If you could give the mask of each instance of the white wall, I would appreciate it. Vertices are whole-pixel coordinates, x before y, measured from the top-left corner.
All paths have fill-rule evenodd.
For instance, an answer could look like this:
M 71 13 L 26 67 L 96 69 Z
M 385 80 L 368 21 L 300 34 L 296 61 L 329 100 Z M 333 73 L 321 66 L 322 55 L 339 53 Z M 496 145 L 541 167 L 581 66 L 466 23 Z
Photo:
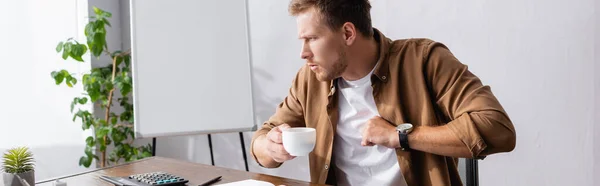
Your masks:
M 464 3 L 441 1 L 406 1 L 372 0 L 372 14 L 374 25 L 392 39 L 419 37 L 431 38 L 447 44 L 457 57 L 482 79 L 484 83 L 490 85 L 514 122 L 517 133 L 517 147 L 513 152 L 493 155 L 480 162 L 480 185 L 593 185 L 593 115 L 594 103 L 593 72 L 594 64 L 593 47 L 594 27 L 594 5 L 592 0 L 569 1 L 565 0 L 543 1 L 539 0 L 519 1 L 480 1 Z M 287 14 L 287 1 L 249 1 L 253 67 L 256 121 L 259 125 L 273 113 L 277 105 L 287 93 L 290 82 L 302 62 L 298 57 L 300 44 L 296 39 L 295 20 Z M 159 139 L 158 155 L 179 158 L 209 164 L 210 159 L 205 135 L 190 137 L 175 137 Z M 238 134 L 221 134 L 213 136 L 216 165 L 243 170 Z M 300 158 L 287 163 L 280 169 L 260 169 L 250 157 L 250 171 L 278 175 L 308 181 L 307 159 Z M 252 133 L 245 133 L 247 147 Z M 567 125 L 569 132 L 564 132 Z
M 77 84 L 74 88 L 68 88 L 64 84 L 60 87 L 55 85 L 49 73 L 55 70 L 65 69 L 73 73 L 79 73 L 89 70 L 89 63 L 84 64 L 71 61 L 64 61 L 55 50 L 56 45 L 70 37 L 77 39 L 85 38 L 83 34 L 83 25 L 87 11 L 85 1 L 66 0 L 58 1 L 32 0 L 20 0 L 18 1 L 0 1 L 0 61 L 1 66 L 0 81 L 2 85 L 0 96 L 1 103 L 0 112 L 0 150 L 3 154 L 6 149 L 23 145 L 30 147 L 36 160 L 36 180 L 41 180 L 66 174 L 70 174 L 87 170 L 78 165 L 79 157 L 84 154 L 84 144 L 87 133 L 82 132 L 80 121 L 72 122 L 72 115 L 69 111 L 70 104 L 75 96 L 80 96 L 82 92 L 81 84 Z
M 391 38 L 426 37 L 446 43 L 456 56 L 487 84 L 491 85 L 493 91 L 505 108 L 515 125 L 517 136 L 517 145 L 513 152 L 489 156 L 479 164 L 480 185 L 593 185 L 593 166 L 592 147 L 594 96 L 593 91 L 594 47 L 594 21 L 594 0 L 559 0 L 545 1 L 541 0 L 473 1 L 459 3 L 452 1 L 391 1 L 373 0 L 374 8 L 373 16 L 376 24 Z
M 600 3 L 595 2 L 594 29 L 594 33 L 595 43 L 594 47 L 595 51 L 594 60 L 594 70 L 594 101 L 594 109 L 595 113 L 594 124 L 594 143 L 593 161 L 594 171 L 593 170 L 594 183 L 600 184 Z
M 406 1 L 372 0 L 374 25 L 393 39 L 417 37 L 427 37 L 446 43 L 457 57 L 482 79 L 484 83 L 490 85 L 514 122 L 517 133 L 517 147 L 513 152 L 493 155 L 479 163 L 480 185 L 593 185 L 594 158 L 593 154 L 594 108 L 600 101 L 591 101 L 598 97 L 598 75 L 594 76 L 594 68 L 599 69 L 594 61 L 594 38 L 599 32 L 594 30 L 595 17 L 593 0 L 568 1 L 564 0 L 543 1 L 539 0 L 519 1 L 481 1 L 462 3 L 443 1 Z M 294 20 L 287 16 L 287 1 L 263 1 L 259 4 L 250 4 L 251 33 L 255 88 L 264 92 L 255 91 L 256 96 L 265 97 L 256 102 L 257 124 L 265 120 L 275 111 L 270 109 L 275 107 L 285 94 L 293 75 L 302 62 L 298 58 L 299 44 L 294 41 L 296 32 Z M 291 174 L 300 179 L 308 179 L 305 170 L 285 171 L 256 169 L 278 175 Z M 304 158 L 286 164 L 301 167 L 307 165 Z M 594 77 L 596 77 L 596 95 L 594 95 Z M 596 137 L 596 148 L 600 140 Z M 566 125 L 569 132 L 563 132 Z
M 256 125 L 260 125 L 274 113 L 277 106 L 286 96 L 293 78 L 298 70 L 305 62 L 299 58 L 301 43 L 297 38 L 297 34 L 295 18 L 290 16 L 287 10 L 289 1 L 273 0 L 264 0 L 260 1 L 248 1 L 253 74 L 253 83 Z M 206 134 L 188 137 L 184 136 L 160 138 L 157 143 L 157 155 L 162 156 L 209 164 L 211 164 L 210 153 Z M 239 140 L 238 133 L 213 134 L 212 137 L 215 162 L 216 166 L 226 167 L 241 170 L 245 169 Z M 285 163 L 278 169 L 266 169 L 259 166 L 249 155 L 249 148 L 252 132 L 244 132 L 246 150 L 250 171 L 297 179 L 306 181 L 310 181 L 307 157 L 300 157 Z
M 600 21 L 594 18 L 594 0 L 475 1 L 466 3 L 439 1 L 409 1 L 372 0 L 373 8 L 372 13 L 374 24 L 391 38 L 428 37 L 446 43 L 459 59 L 492 88 L 514 122 L 517 132 L 517 147 L 512 153 L 493 155 L 480 162 L 480 185 L 592 185 L 599 182 L 600 164 L 594 157 L 600 157 L 600 137 L 593 138 L 593 134 L 600 135 L 600 127 L 594 127 L 594 121 L 600 121 L 600 98 L 600 75 L 593 70 L 600 70 L 598 62 L 594 63 L 594 40 L 600 45 L 600 38 L 594 28 Z M 83 150 L 85 135 L 81 132 L 80 124 L 72 122 L 67 103 L 82 92 L 80 88 L 67 89 L 53 85 L 49 73 L 64 64 L 69 69 L 83 71 L 90 68 L 64 62 L 53 51 L 57 41 L 80 33 L 78 28 L 83 26 L 80 19 L 89 12 L 76 9 L 88 1 L 29 1 L 0 2 L 0 17 L 23 17 L 23 19 L 0 19 L 0 25 L 11 25 L 0 31 L 0 58 L 3 66 L 11 69 L 0 74 L 4 86 L 16 92 L 1 91 L 0 96 L 6 100 L 0 108 L 0 150 L 19 144 L 31 145 L 38 158 L 38 180 L 79 171 L 77 161 Z M 296 71 L 304 63 L 298 57 L 300 44 L 296 39 L 295 20 L 287 14 L 288 1 L 274 0 L 250 1 L 249 8 L 253 66 L 256 121 L 259 125 L 270 116 L 286 94 Z M 197 136 L 158 138 L 157 155 L 210 164 L 210 158 L 206 134 Z M 212 135 L 216 166 L 244 170 L 238 133 Z M 262 169 L 248 156 L 251 171 L 305 180 L 309 180 L 307 158 L 299 158 L 289 162 L 279 169 Z M 90 4 L 109 10 L 123 21 L 129 13 L 124 2 L 92 0 Z M 109 43 L 123 40 L 123 47 L 128 45 L 126 20 L 117 25 L 113 20 L 114 32 L 109 30 Z M 14 130 L 26 130 L 32 128 L 37 129 L 29 132 L 27 138 L 14 135 Z M 252 134 L 244 133 L 247 156 Z M 22 104 L 20 100 L 29 100 L 37 105 Z M 600 54 L 597 46 L 595 53 Z

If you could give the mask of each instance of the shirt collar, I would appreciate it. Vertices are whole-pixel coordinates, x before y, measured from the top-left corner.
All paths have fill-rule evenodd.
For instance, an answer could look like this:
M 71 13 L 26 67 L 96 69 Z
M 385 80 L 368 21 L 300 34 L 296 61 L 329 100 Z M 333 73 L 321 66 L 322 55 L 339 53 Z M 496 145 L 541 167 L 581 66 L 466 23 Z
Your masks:
M 391 40 L 381 33 L 378 29 L 374 28 L 373 27 L 374 34 L 374 38 L 377 42 L 379 46 L 378 51 L 379 51 L 379 55 L 373 75 L 375 75 L 379 80 L 383 82 L 387 82 L 389 71 L 389 66 L 386 59 L 389 51 L 389 46 L 391 42 Z M 333 95 L 335 92 L 335 85 L 337 82 L 337 78 L 330 81 L 330 91 L 329 96 Z
M 378 42 L 379 46 L 379 55 L 375 70 L 373 74 L 380 80 L 384 82 L 387 82 L 389 71 L 389 67 L 387 59 L 387 57 L 389 50 L 389 46 L 391 42 L 390 38 L 385 37 L 385 35 L 375 28 L 373 28 L 374 32 L 374 37 L 377 42 Z

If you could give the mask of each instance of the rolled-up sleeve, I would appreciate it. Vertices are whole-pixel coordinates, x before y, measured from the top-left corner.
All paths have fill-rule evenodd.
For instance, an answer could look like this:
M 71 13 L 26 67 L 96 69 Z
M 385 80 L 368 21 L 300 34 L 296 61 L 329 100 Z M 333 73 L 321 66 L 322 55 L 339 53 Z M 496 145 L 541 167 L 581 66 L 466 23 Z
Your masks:
M 301 82 L 302 78 L 303 78 L 299 72 L 296 77 L 293 81 L 288 94 L 284 99 L 279 105 L 276 110 L 275 114 L 273 115 L 254 133 L 251 141 L 250 152 L 253 157 L 258 164 L 262 167 L 264 167 L 258 160 L 254 152 L 254 144 L 257 138 L 262 135 L 266 135 L 271 129 L 285 123 L 293 127 L 305 127 L 304 116 L 302 106 L 298 99 L 298 91 L 304 86 Z M 281 166 L 279 163 L 276 167 L 268 167 L 271 168 L 275 168 Z
M 473 158 L 483 158 L 489 154 L 512 151 L 515 147 L 516 141 L 516 135 L 514 127 L 506 112 L 492 92 L 490 87 L 482 84 L 479 78 L 469 71 L 467 65 L 462 64 L 443 44 L 433 42 L 426 51 L 429 51 L 425 63 L 426 75 L 432 91 L 435 95 L 436 104 L 448 123 L 446 125 L 464 144 L 469 149 Z

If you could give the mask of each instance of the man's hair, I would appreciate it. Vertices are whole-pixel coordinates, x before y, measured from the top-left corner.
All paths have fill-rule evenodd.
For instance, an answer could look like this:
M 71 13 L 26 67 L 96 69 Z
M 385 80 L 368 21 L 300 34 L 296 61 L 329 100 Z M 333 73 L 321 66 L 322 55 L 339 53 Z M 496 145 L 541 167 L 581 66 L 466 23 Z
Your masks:
M 353 23 L 359 32 L 366 37 L 371 37 L 373 34 L 370 12 L 371 6 L 368 0 L 291 0 L 289 7 L 289 12 L 293 17 L 313 7 L 321 16 L 321 20 L 325 22 L 330 29 L 334 30 L 340 28 L 344 23 L 349 22 Z

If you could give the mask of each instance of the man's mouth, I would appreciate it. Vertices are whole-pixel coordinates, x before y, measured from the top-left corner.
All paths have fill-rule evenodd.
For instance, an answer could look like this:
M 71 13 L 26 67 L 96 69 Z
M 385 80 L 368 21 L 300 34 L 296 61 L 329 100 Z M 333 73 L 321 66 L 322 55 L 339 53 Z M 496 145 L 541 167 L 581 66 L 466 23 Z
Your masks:
M 310 67 L 310 69 L 314 71 L 318 66 L 316 64 L 308 63 L 310 64 L 306 64 Z

